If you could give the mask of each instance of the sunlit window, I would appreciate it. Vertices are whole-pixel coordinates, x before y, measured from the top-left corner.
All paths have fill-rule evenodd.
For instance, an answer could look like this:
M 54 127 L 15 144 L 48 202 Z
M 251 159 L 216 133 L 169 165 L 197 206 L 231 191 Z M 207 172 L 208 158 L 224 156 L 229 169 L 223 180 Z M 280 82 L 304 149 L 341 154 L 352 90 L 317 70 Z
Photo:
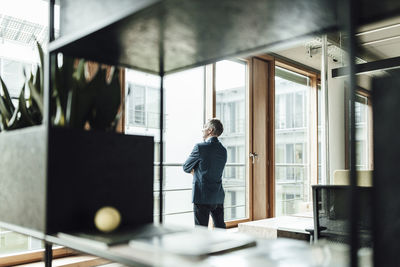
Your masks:
M 371 161 L 370 156 L 371 152 L 370 141 L 370 127 L 369 123 L 371 114 L 370 115 L 371 109 L 367 97 L 360 95 L 356 95 L 355 110 L 355 116 L 356 138 L 356 143 L 355 141 L 356 149 L 356 170 L 367 170 L 371 169 Z
M 216 115 L 222 122 L 224 126 L 224 132 L 219 139 L 227 150 L 227 164 L 223 176 L 223 184 L 225 191 L 225 201 L 224 205 L 226 221 L 246 218 L 248 213 L 247 200 L 246 157 L 246 88 L 246 63 L 238 61 L 221 61 L 216 63 Z
M 300 212 L 302 203 L 311 201 L 310 189 L 309 130 L 309 101 L 310 79 L 307 77 L 284 69 L 276 66 L 275 87 L 275 190 L 276 216 L 292 214 Z
M 194 225 L 192 198 L 192 175 L 182 172 L 182 165 L 196 143 L 203 142 L 202 135 L 203 124 L 205 123 L 205 66 L 165 76 L 164 85 L 164 157 L 163 212 L 163 222 L 168 223 L 190 225 Z M 245 165 L 246 159 L 246 64 L 242 62 L 228 61 L 216 62 L 216 101 L 215 105 L 216 115 L 224 123 L 224 132 L 219 139 L 227 149 L 228 157 L 228 162 L 223 175 L 223 183 L 225 190 L 225 221 L 246 218 L 248 214 L 246 169 Z M 156 144 L 155 149 L 156 158 L 154 192 L 154 221 L 158 221 L 159 211 L 159 174 L 158 170 L 159 150 L 159 123 L 160 77 L 132 70 L 126 70 L 126 114 L 125 133 L 132 134 L 151 135 L 155 137 Z
M 204 107 L 204 67 L 193 69 L 165 76 L 164 100 L 165 107 L 164 114 L 164 172 L 163 197 L 164 222 L 168 223 L 188 225 L 194 225 L 192 201 L 192 175 L 182 172 L 182 165 L 196 143 L 202 142 L 202 134 Z M 126 97 L 126 134 L 133 134 L 150 135 L 155 137 L 155 158 L 154 197 L 154 221 L 158 221 L 159 211 L 159 174 L 157 165 L 159 161 L 159 127 L 160 113 L 159 109 L 160 93 L 160 80 L 158 76 L 127 69 L 126 76 L 126 86 L 127 90 Z

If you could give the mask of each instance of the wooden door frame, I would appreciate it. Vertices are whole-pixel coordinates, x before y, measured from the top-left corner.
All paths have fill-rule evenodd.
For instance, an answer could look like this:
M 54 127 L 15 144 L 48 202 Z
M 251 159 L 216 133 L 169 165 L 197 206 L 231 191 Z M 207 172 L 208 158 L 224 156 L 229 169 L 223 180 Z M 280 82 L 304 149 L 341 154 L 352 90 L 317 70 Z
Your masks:
M 265 183 L 266 185 L 265 191 L 267 196 L 266 197 L 268 203 L 266 203 L 266 218 L 270 218 L 274 216 L 275 212 L 275 179 L 273 179 L 275 171 L 274 158 L 275 150 L 275 146 L 270 144 L 275 144 L 275 127 L 274 123 L 275 119 L 275 78 L 275 57 L 265 54 L 253 57 L 253 60 L 256 59 L 264 61 L 268 64 L 268 78 L 266 87 L 267 89 L 266 95 L 267 99 L 267 106 L 265 107 L 266 117 L 267 119 L 266 126 L 269 133 L 266 140 L 266 149 L 267 153 L 266 158 L 267 162 L 266 166 L 267 170 L 266 171 L 267 177 L 256 177 L 253 175 L 253 180 L 260 179 L 266 179 Z M 256 212 L 254 208 L 259 205 L 255 202 L 252 210 L 253 218 Z M 252 83 L 251 91 L 254 92 L 256 89 L 256 84 Z M 252 148 L 254 152 L 260 148 L 254 147 L 254 143 L 252 139 L 252 144 Z M 254 102 L 258 99 L 252 98 L 252 109 L 254 106 Z M 254 81 L 254 71 L 252 75 Z M 252 138 L 253 140 L 255 137 L 253 134 Z M 256 184 L 254 180 L 252 185 Z M 252 195 L 253 199 L 256 197 Z M 252 125 L 252 129 L 253 127 L 256 125 Z M 251 111 L 254 112 L 253 108 Z
M 306 76 L 310 78 L 310 86 L 312 89 L 310 93 L 310 128 L 310 140 L 317 140 L 310 143 L 310 167 L 311 184 L 318 184 L 318 128 L 317 123 L 318 117 L 318 111 L 317 107 L 318 101 L 317 89 L 319 73 L 302 67 L 301 64 L 297 65 L 284 59 L 265 54 L 253 57 L 255 58 L 263 60 L 269 63 L 268 72 L 268 106 L 266 110 L 268 119 L 268 129 L 269 133 L 267 141 L 270 145 L 268 145 L 268 152 L 269 164 L 267 172 L 267 187 L 266 191 L 268 195 L 269 207 L 267 214 L 267 218 L 275 217 L 275 67 L 277 66 L 296 73 Z M 255 178 L 253 179 L 262 179 L 262 177 Z M 254 86 L 252 83 L 252 91 Z M 252 107 L 255 105 L 252 102 Z M 254 215 L 254 210 L 251 211 Z

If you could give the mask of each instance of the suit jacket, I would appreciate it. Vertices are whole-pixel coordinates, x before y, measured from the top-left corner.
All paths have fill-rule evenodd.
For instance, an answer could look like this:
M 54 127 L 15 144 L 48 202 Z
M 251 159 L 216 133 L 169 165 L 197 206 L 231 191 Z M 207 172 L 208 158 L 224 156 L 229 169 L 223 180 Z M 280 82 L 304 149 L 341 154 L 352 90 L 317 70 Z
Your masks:
M 193 183 L 192 198 L 192 202 L 196 204 L 223 204 L 225 194 L 222 185 L 222 175 L 227 159 L 227 152 L 224 146 L 219 141 L 217 137 L 212 137 L 205 142 L 196 144 L 193 150 L 183 166 L 183 170 L 189 174 L 193 168 L 194 170 Z

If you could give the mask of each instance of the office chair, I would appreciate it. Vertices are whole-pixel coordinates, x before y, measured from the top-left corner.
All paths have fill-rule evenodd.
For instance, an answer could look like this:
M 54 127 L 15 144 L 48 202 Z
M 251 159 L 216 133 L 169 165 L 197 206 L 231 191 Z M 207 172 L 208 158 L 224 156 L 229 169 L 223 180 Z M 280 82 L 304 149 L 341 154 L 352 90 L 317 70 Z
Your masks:
M 349 194 L 350 186 L 326 185 L 312 185 L 313 193 L 314 229 L 307 229 L 310 233 L 310 243 L 318 242 L 318 240 L 323 239 L 328 240 L 328 242 L 349 244 L 349 210 L 350 206 L 348 192 Z M 372 241 L 371 232 L 372 228 L 371 223 L 371 212 L 372 201 L 371 197 L 372 189 L 371 187 L 357 187 L 359 198 L 359 217 L 358 226 L 360 247 L 372 247 Z

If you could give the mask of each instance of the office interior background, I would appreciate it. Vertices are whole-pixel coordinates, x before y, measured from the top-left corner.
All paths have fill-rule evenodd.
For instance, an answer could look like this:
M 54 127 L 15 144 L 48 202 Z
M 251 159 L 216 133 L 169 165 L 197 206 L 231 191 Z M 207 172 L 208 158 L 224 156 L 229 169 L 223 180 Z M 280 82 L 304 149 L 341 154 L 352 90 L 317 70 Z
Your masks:
M 128 134 L 150 135 L 155 137 L 154 215 L 157 222 L 159 198 L 164 197 L 164 223 L 194 226 L 191 199 L 192 177 L 182 171 L 182 164 L 193 148 L 194 144 L 202 141 L 201 129 L 208 118 L 217 117 L 224 123 L 224 132 L 219 139 L 228 150 L 228 162 L 223 175 L 223 183 L 225 190 L 225 217 L 228 227 L 235 227 L 238 223 L 257 219 L 312 212 L 312 197 L 311 186 L 315 184 L 330 184 L 335 170 L 348 169 L 346 154 L 348 149 L 346 109 L 349 101 L 345 79 L 328 77 L 328 103 L 324 103 L 324 94 L 321 88 L 321 36 L 311 36 L 280 49 L 257 55 L 229 59 L 165 76 L 164 177 L 164 192 L 158 192 L 159 174 L 157 165 L 159 160 L 159 121 L 160 81 L 158 76 L 131 69 L 124 69 L 124 110 L 123 133 Z M 33 70 L 39 61 L 35 49 L 35 39 L 46 49 L 48 37 L 48 2 L 41 0 L 0 0 L 0 75 L 9 88 L 13 101 L 17 101 L 19 93 L 25 79 L 23 73 Z M 358 170 L 373 170 L 372 101 L 370 91 L 370 80 L 381 72 L 358 75 L 358 92 L 355 106 L 356 146 L 356 166 Z M 400 17 L 356 29 L 364 53 L 357 58 L 360 63 L 399 56 Z M 0 228 L 0 256 L 27 251 L 31 251 L 44 247 L 41 241 Z M 261 105 L 254 88 L 258 78 L 256 72 L 266 71 L 274 89 L 266 88 L 270 92 L 264 112 L 268 122 L 260 132 L 257 123 Z M 328 74 L 332 69 L 345 66 L 347 54 L 344 50 L 342 32 L 328 36 Z M 260 164 L 268 178 L 264 182 L 267 186 L 265 192 L 257 192 L 259 170 L 254 169 L 254 164 Z M 260 140 L 273 140 L 267 148 L 262 145 L 266 156 L 248 156 L 260 149 Z M 56 4 L 56 35 L 59 35 L 59 8 Z M 265 202 L 265 206 L 258 206 L 258 193 Z M 329 118 L 329 128 L 325 119 L 327 113 Z

